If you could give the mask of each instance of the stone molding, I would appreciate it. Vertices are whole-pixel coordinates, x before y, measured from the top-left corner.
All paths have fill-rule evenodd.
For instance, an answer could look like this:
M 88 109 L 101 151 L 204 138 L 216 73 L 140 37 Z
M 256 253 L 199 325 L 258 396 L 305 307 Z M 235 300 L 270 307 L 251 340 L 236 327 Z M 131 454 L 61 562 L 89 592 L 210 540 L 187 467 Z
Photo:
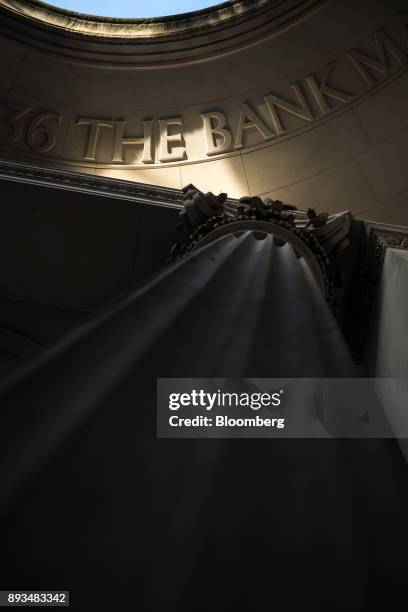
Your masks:
M 352 307 L 348 336 L 354 357 L 360 362 L 364 360 L 367 339 L 377 298 L 380 278 L 385 255 L 388 248 L 408 250 L 408 227 L 391 225 L 377 222 L 365 221 L 364 226 L 365 230 L 360 259 L 360 265 L 356 275 L 354 292 L 356 296 Z
M 177 208 L 182 208 L 181 197 L 181 192 L 176 189 L 152 186 L 147 184 L 95 176 L 32 165 L 1 160 L 0 165 L 0 179 L 7 179 L 70 190 L 79 191 L 107 197 L 111 197 L 141 203 Z
M 183 63 L 239 48 L 282 29 L 327 0 L 237 0 L 220 4 L 201 11 L 160 18 L 138 19 L 120 19 L 91 16 L 64 10 L 35 0 L 0 0 L 1 31 L 25 44 L 48 50 L 54 54 L 60 54 L 98 62 L 131 63 L 135 65 L 161 65 L 175 61 Z

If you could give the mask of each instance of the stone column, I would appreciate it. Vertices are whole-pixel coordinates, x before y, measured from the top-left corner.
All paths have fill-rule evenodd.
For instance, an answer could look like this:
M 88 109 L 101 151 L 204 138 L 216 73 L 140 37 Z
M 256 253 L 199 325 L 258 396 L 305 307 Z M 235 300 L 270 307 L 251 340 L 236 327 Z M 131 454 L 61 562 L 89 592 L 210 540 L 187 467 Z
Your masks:
M 406 496 L 399 474 L 402 468 L 397 448 L 378 440 L 165 440 L 156 438 L 156 377 L 323 376 L 349 376 L 352 363 L 327 300 L 332 300 L 329 262 L 326 274 L 315 241 L 309 235 L 310 251 L 318 264 L 309 266 L 308 230 L 294 225 L 280 213 L 273 221 L 245 218 L 257 215 L 243 202 L 242 219 L 225 220 L 223 212 L 204 222 L 235 230 L 210 237 L 210 233 L 182 238 L 174 253 L 187 253 L 142 287 L 42 355 L 3 384 L 0 391 L 0 480 L 2 521 L 0 567 L 3 583 L 8 589 L 68 588 L 81 607 L 93 610 L 101 604 L 129 609 L 145 595 L 144 610 L 233 609 L 242 600 L 256 610 L 271 596 L 283 610 L 308 604 L 323 609 L 335 591 L 338 608 L 345 609 L 351 596 L 355 607 L 363 610 L 380 595 L 367 592 L 363 572 L 379 571 L 405 586 L 404 564 L 398 563 L 394 552 L 406 539 Z M 340 231 L 337 225 L 311 213 L 302 221 L 305 227 L 330 229 L 329 237 Z M 384 521 L 380 542 L 374 509 L 383 513 Z M 272 224 L 251 230 L 249 221 Z M 271 593 L 271 575 L 276 589 Z
M 315 242 L 309 247 L 308 240 L 315 239 L 308 231 L 295 227 L 290 209 L 275 206 L 278 212 L 273 219 L 247 219 L 241 209 L 238 215 L 226 217 L 222 205 L 211 208 L 218 215 L 207 217 L 214 226 L 201 240 L 202 244 L 176 246 L 174 253 L 184 250 L 188 254 L 170 265 L 142 288 L 125 297 L 100 316 L 46 352 L 2 385 L 0 392 L 0 453 L 3 457 L 0 481 L 3 502 L 71 436 L 98 413 L 111 410 L 128 411 L 141 402 L 151 402 L 155 377 L 344 377 L 352 375 L 353 367 L 346 345 L 326 299 L 330 283 L 325 271 L 324 250 Z M 223 201 L 196 191 L 196 200 L 201 205 Z M 201 223 L 200 214 L 187 201 L 185 214 Z

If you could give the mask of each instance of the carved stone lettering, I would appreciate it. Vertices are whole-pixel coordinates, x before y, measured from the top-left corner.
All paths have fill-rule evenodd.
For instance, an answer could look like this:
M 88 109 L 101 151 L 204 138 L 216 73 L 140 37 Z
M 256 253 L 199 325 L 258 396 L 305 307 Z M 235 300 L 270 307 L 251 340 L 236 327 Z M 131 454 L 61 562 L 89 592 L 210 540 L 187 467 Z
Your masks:
M 207 150 L 206 153 L 209 156 L 222 153 L 230 150 L 232 142 L 232 135 L 230 130 L 226 128 L 226 118 L 224 114 L 214 110 L 213 112 L 201 114 L 201 119 L 202 117 Z M 212 120 L 214 120 L 215 125 L 213 125 Z
M 124 162 L 124 146 L 143 146 L 143 153 L 142 162 L 145 164 L 149 164 L 154 163 L 153 142 L 153 131 L 154 121 L 152 120 L 142 121 L 144 132 L 143 137 L 124 137 L 124 132 L 126 124 L 126 121 L 115 121 L 114 148 L 112 162 Z
M 62 121 L 62 115 L 54 112 L 46 112 L 36 115 L 28 122 L 32 108 L 18 103 L 8 102 L 7 106 L 14 111 L 11 115 L 5 118 L 4 121 L 11 130 L 10 134 L 2 138 L 5 142 L 15 144 L 21 140 L 25 131 L 26 137 L 26 142 L 33 151 L 40 153 L 46 153 L 52 150 L 57 143 L 58 129 Z
M 62 121 L 62 115 L 51 112 L 45 112 L 34 118 L 27 130 L 27 141 L 31 149 L 40 153 L 45 153 L 50 151 L 55 147 L 57 140 L 56 130 L 60 125 Z
M 389 62 L 387 60 L 386 50 L 395 60 L 398 64 L 402 65 L 406 57 L 383 31 L 379 30 L 374 36 L 374 40 L 378 59 L 366 55 L 357 50 L 353 50 L 346 54 L 348 58 L 356 68 L 369 89 L 375 85 L 375 81 L 366 67 L 367 67 L 386 75 L 390 68 Z
M 180 161 L 186 158 L 186 151 L 185 144 L 182 132 L 183 122 L 181 116 L 176 118 L 162 119 L 159 120 L 160 143 L 159 158 L 159 162 Z M 174 126 L 181 128 L 170 135 L 169 129 Z
M 83 117 L 79 117 L 76 125 L 79 126 L 85 125 L 86 126 L 90 126 L 86 148 L 85 155 L 84 153 L 83 160 L 96 161 L 96 150 L 101 128 L 109 128 L 114 129 L 115 125 L 115 121 L 108 121 L 89 118 Z
M 332 87 L 328 85 L 328 81 L 335 64 L 333 62 L 328 65 L 325 70 L 320 85 L 318 82 L 316 77 L 313 73 L 304 79 L 312 94 L 315 100 L 321 114 L 329 113 L 332 109 L 327 102 L 327 98 L 331 98 L 345 104 L 352 100 L 353 96 Z
M 255 129 L 265 140 L 274 136 L 271 130 L 257 114 L 253 110 L 248 103 L 242 103 L 239 122 L 235 144 L 235 149 L 239 149 L 243 148 L 243 136 L 245 131 Z
M 11 132 L 8 136 L 3 139 L 9 143 L 17 143 L 21 139 L 25 125 L 24 119 L 25 119 L 32 109 L 29 107 L 15 103 L 10 103 L 6 104 L 14 111 L 12 114 L 5 119 L 6 124 L 11 128 Z
M 366 95 L 367 91 L 382 86 L 386 78 L 394 78 L 397 69 L 406 69 L 408 62 L 408 14 L 398 12 L 393 25 L 389 24 L 375 32 L 371 41 L 371 50 L 352 49 L 341 58 L 328 64 L 324 70 L 309 74 L 304 78 L 289 85 L 288 91 L 278 95 L 272 92 L 258 91 L 253 94 L 261 103 L 255 107 L 253 100 L 235 99 L 237 113 L 233 110 L 207 110 L 197 109 L 202 121 L 202 130 L 195 129 L 200 117 L 191 118 L 191 108 L 184 121 L 182 116 L 156 120 L 148 118 L 138 122 L 135 132 L 129 126 L 129 117 L 118 120 L 77 116 L 74 138 L 67 138 L 68 147 L 74 141 L 80 141 L 83 152 L 80 162 L 94 162 L 106 159 L 105 144 L 105 133 L 108 141 L 108 166 L 142 166 L 186 161 L 189 156 L 188 145 L 192 143 L 197 154 L 195 162 L 201 158 L 228 154 L 248 146 L 258 147 L 273 139 L 277 140 L 305 129 L 313 123 Z M 7 100 L 0 103 L 6 109 L 2 111 L 1 142 L 3 147 L 25 145 L 31 153 L 43 154 L 55 151 L 64 117 L 56 111 L 32 108 L 30 99 L 26 105 L 19 101 Z M 348 68 L 359 91 L 352 93 L 344 90 L 340 80 Z M 76 154 L 66 152 L 61 159 L 62 164 L 67 160 L 74 162 Z M 130 163 L 131 156 L 130 147 L 138 147 L 138 152 Z M 116 116 L 121 116 L 119 108 L 111 112 Z M 359 85 L 356 71 L 363 82 Z M 230 108 L 231 100 L 224 103 Z M 231 121 L 237 114 L 237 121 Z M 187 142 L 183 134 L 188 135 Z
M 299 105 L 291 103 L 273 94 L 268 94 L 265 98 L 265 102 L 271 117 L 277 137 L 287 132 L 286 129 L 283 125 L 277 110 L 278 107 L 286 112 L 302 119 L 308 122 L 312 122 L 314 119 L 313 115 L 305 98 L 299 83 L 294 82 L 291 86 L 292 91 L 294 92 L 298 101 Z

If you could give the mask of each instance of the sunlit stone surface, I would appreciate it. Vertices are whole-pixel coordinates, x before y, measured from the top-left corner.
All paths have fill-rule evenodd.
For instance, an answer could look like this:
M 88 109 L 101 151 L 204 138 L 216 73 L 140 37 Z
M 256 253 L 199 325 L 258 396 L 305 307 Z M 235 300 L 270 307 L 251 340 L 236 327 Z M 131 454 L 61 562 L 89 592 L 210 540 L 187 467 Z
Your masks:
M 0 0 L 2 44 L 0 80 L 2 103 L 0 111 L 1 154 L 83 172 L 178 188 L 191 182 L 205 190 L 226 190 L 230 196 L 266 195 L 298 203 L 303 209 L 314 204 L 334 213 L 348 207 L 357 217 L 408 224 L 407 201 L 408 184 L 406 139 L 408 127 L 408 81 L 406 70 L 408 64 L 407 1 L 403 0 L 344 2 L 339 0 L 240 1 L 178 18 L 124 21 L 70 15 L 55 8 L 14 0 Z

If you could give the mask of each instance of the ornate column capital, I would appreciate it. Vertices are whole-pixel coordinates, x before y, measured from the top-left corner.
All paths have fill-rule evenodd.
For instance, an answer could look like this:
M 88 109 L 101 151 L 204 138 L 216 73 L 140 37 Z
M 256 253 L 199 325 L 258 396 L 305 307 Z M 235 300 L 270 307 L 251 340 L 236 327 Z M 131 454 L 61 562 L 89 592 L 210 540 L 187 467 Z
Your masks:
M 308 264 L 327 300 L 335 311 L 342 299 L 343 269 L 347 262 L 347 255 L 350 244 L 349 236 L 352 218 L 349 212 L 330 215 L 326 212 L 319 212 L 312 208 L 305 211 L 300 210 L 294 205 L 277 200 L 248 196 L 235 201 L 229 200 L 224 192 L 216 196 L 210 192 L 206 194 L 190 184 L 182 190 L 184 208 L 180 213 L 180 222 L 177 227 L 180 236 L 172 250 L 172 258 L 178 259 L 222 236 L 247 231 L 253 231 L 256 238 L 262 239 L 268 234 L 272 234 L 277 247 L 290 243 L 299 258 L 303 257 Z

